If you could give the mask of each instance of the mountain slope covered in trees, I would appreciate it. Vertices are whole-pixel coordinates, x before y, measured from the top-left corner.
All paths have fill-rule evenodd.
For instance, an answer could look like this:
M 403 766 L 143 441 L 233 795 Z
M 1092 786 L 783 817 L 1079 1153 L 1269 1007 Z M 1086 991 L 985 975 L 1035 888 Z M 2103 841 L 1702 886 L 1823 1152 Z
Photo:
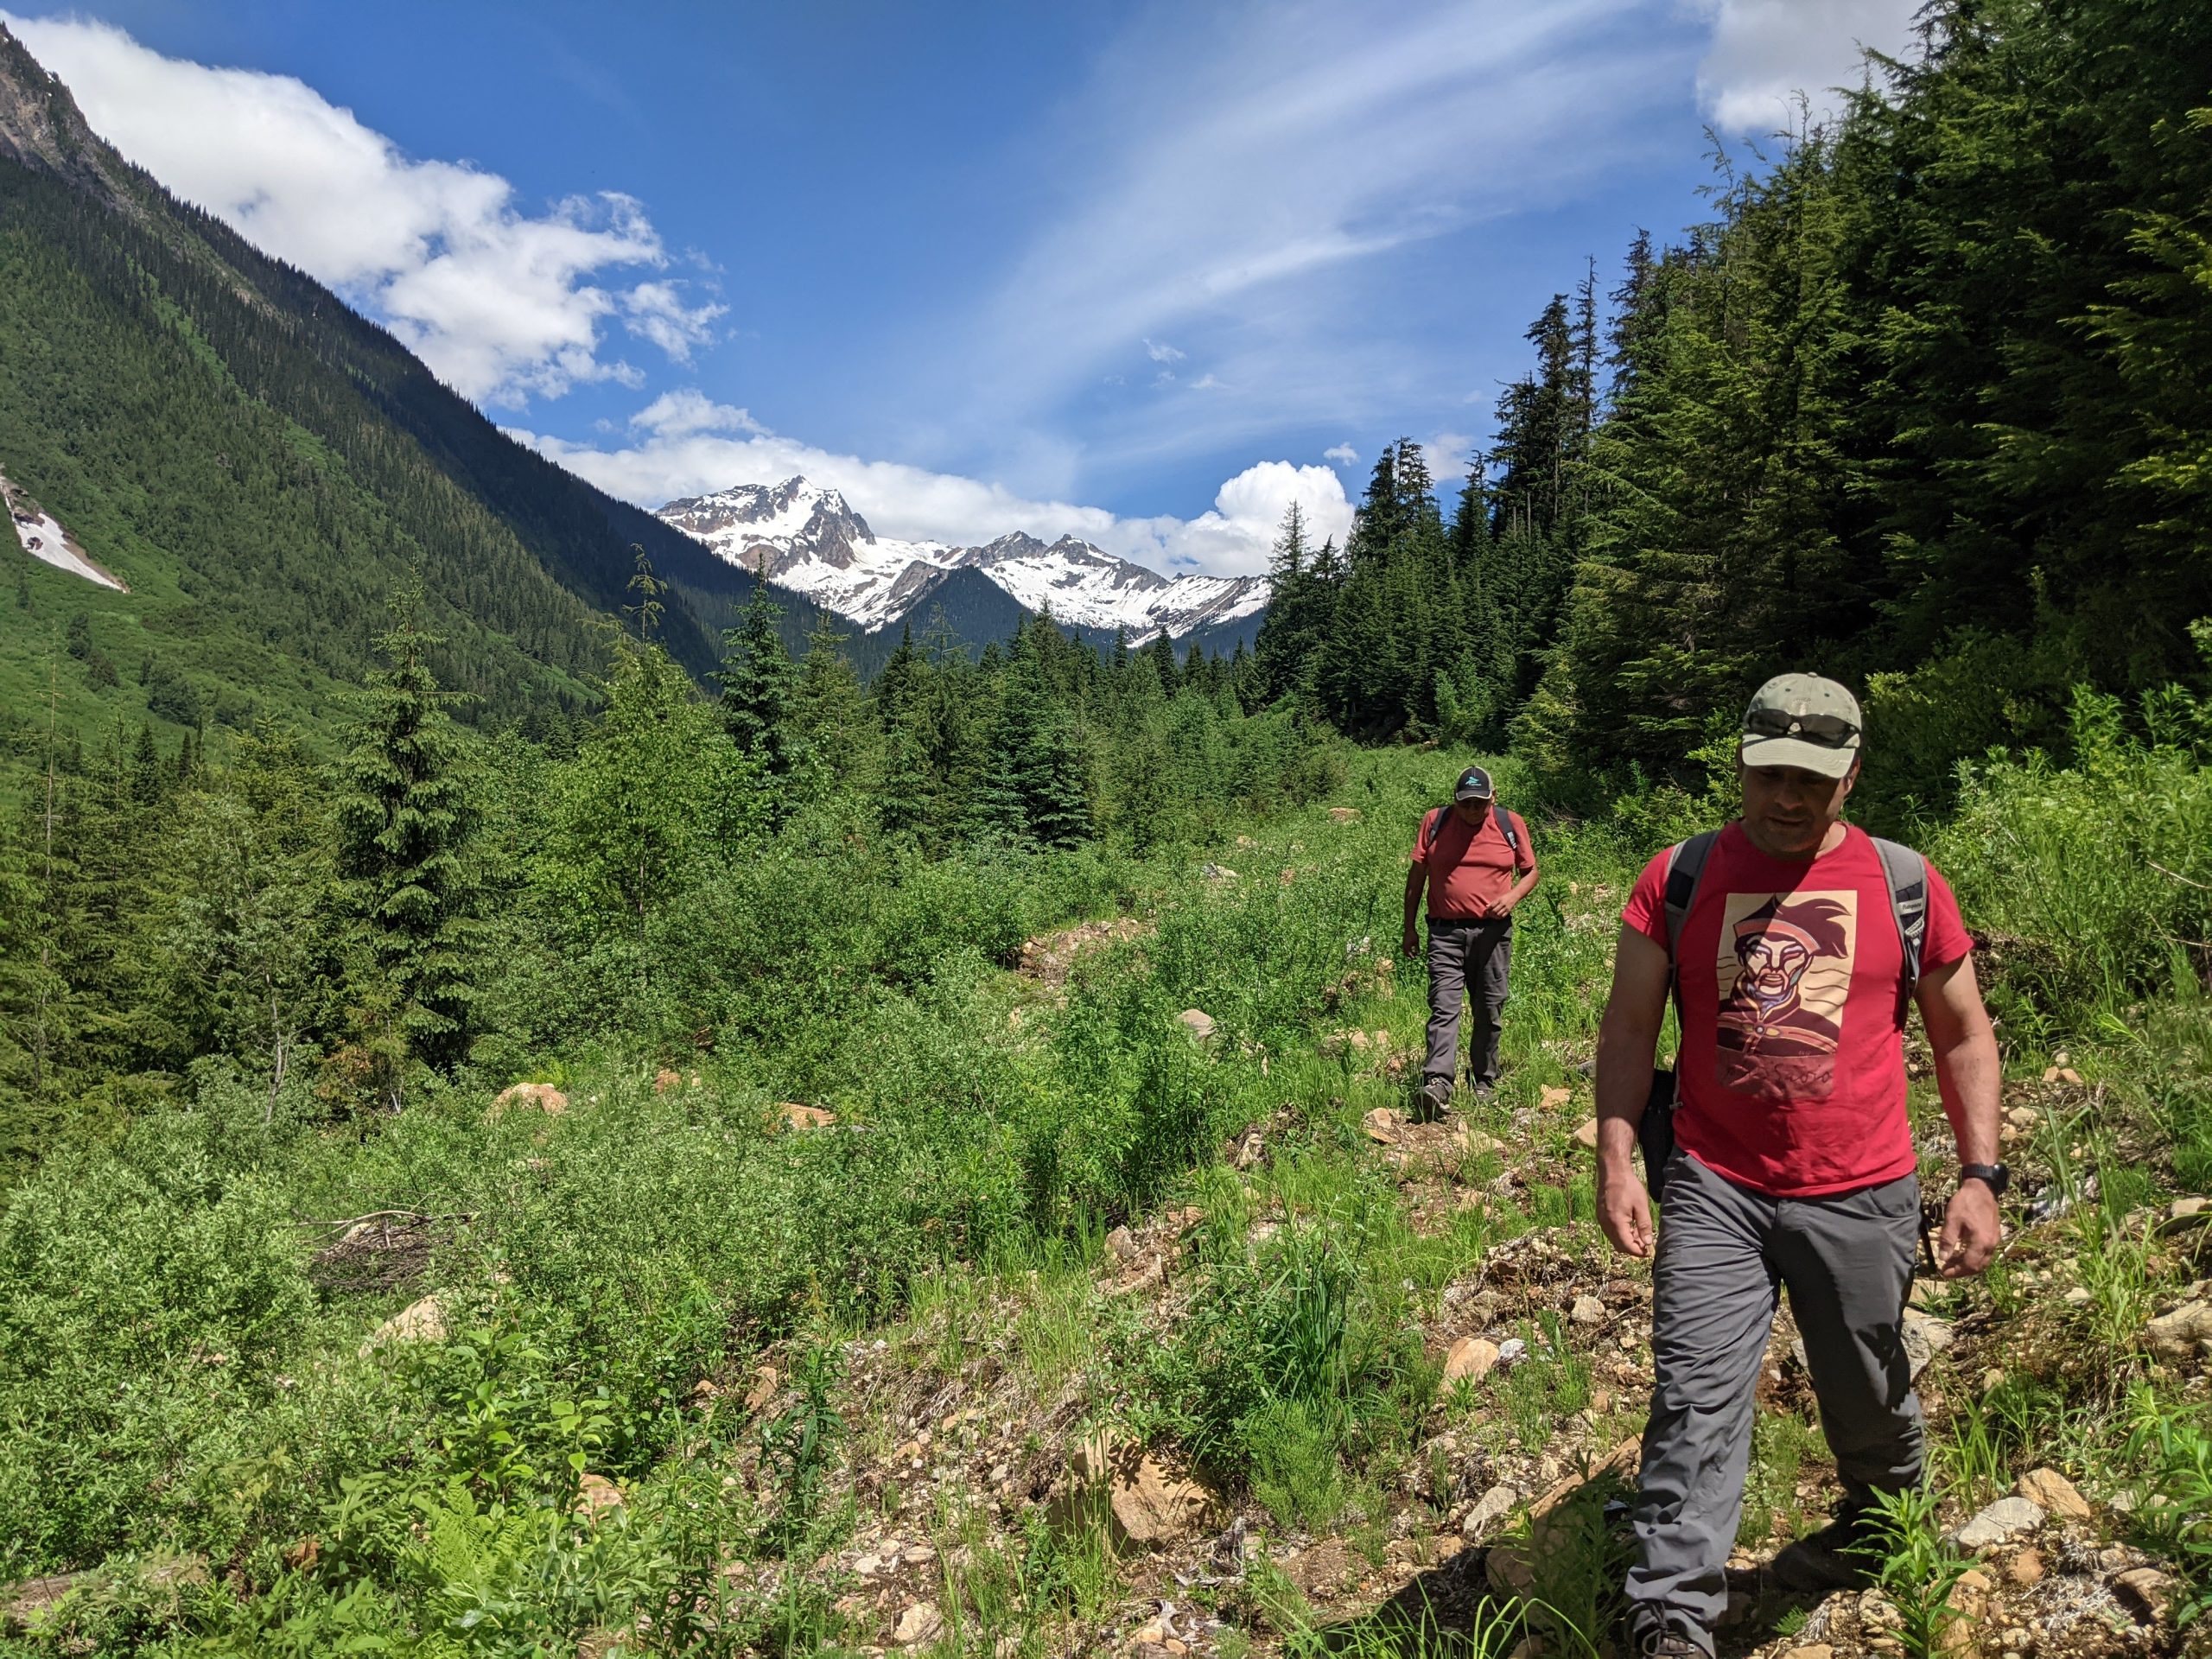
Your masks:
M 663 639 L 681 663 L 702 676 L 720 658 L 718 635 L 753 581 L 652 517 L 602 493 L 508 438 L 391 337 L 303 274 L 260 253 L 218 220 L 175 200 L 90 131 L 65 87 L 0 29 L 0 469 L 131 588 L 114 594 L 1 546 L 0 700 L 13 727 L 43 723 L 50 692 L 65 728 L 141 720 L 245 726 L 257 711 L 327 718 L 336 685 L 359 681 L 389 594 L 419 565 L 429 614 L 445 640 L 436 667 L 471 719 L 507 721 L 582 709 L 607 654 L 604 619 L 619 610 L 640 546 L 672 587 Z M 813 620 L 804 601 L 791 609 L 794 640 Z

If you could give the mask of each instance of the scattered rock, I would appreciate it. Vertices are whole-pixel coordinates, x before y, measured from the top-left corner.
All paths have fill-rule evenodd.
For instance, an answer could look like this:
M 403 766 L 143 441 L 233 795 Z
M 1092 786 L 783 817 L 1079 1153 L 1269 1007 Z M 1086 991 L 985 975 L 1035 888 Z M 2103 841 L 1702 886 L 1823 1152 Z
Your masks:
M 662 1095 L 681 1085 L 683 1079 L 678 1072 L 664 1067 L 658 1070 L 654 1081 L 653 1089 L 656 1095 Z
M 1377 1107 L 1366 1113 L 1363 1119 L 1363 1127 L 1369 1139 L 1382 1145 L 1396 1145 L 1408 1121 L 1404 1114 L 1389 1107 Z
M 2142 1567 L 2119 1573 L 2108 1581 L 2114 1596 L 2141 1623 L 2163 1624 L 2167 1617 L 2172 1602 L 2173 1581 L 2156 1568 Z
M 1812 1643 L 1789 1649 L 1783 1655 L 1783 1659 L 1833 1659 L 1833 1647 L 1827 1643 Z
M 588 1516 L 623 1506 L 624 1498 L 620 1488 L 602 1476 L 594 1473 L 586 1473 L 582 1476 L 575 1507 L 577 1514 Z
M 442 1344 L 446 1338 L 447 1330 L 442 1313 L 435 1294 L 423 1298 L 383 1322 L 360 1346 L 359 1352 L 365 1357 L 382 1345 L 423 1342 Z
M 2190 1300 L 2164 1316 L 2152 1319 L 2144 1327 L 2142 1344 L 2154 1357 L 2172 1362 L 2186 1361 L 2196 1354 L 2199 1344 L 2212 1339 L 2212 1301 Z
M 1510 1364 L 1518 1361 L 1526 1356 L 1528 1350 L 1527 1342 L 1522 1338 L 1515 1336 L 1498 1345 L 1497 1359 L 1499 1363 Z
M 1464 1378 L 1472 1382 L 1480 1382 L 1498 1363 L 1500 1350 L 1497 1344 L 1479 1337 L 1464 1337 L 1453 1342 L 1446 1354 L 1442 1379 L 1447 1385 Z
M 2024 1497 L 2015 1496 L 1999 1499 L 1978 1513 L 1953 1534 L 1954 1541 L 1963 1549 L 1977 1550 L 1991 1548 L 2035 1530 L 2044 1518 L 2044 1510 Z
M 758 1413 L 774 1399 L 781 1387 L 783 1379 L 776 1368 L 771 1365 L 762 1365 L 745 1398 L 745 1404 L 749 1412 Z
M 2007 1580 L 2014 1585 L 2023 1587 L 2031 1586 L 2041 1581 L 2045 1573 L 2045 1566 L 2040 1552 L 2031 1546 L 2021 1548 L 2007 1562 L 2005 1570 Z
M 1132 1543 L 1148 1544 L 1166 1542 L 1188 1535 L 1198 1529 L 1209 1506 L 1211 1496 L 1198 1483 L 1148 1454 L 1136 1460 L 1133 1467 L 1117 1472 L 1108 1494 L 1111 1513 L 1117 1528 Z
M 1240 1171 L 1247 1171 L 1257 1166 L 1264 1156 L 1264 1141 L 1261 1130 L 1255 1126 L 1246 1128 L 1237 1138 L 1232 1147 L 1230 1160 L 1232 1167 Z
M 496 1096 L 486 1113 L 486 1121 L 496 1121 L 511 1109 L 532 1108 L 548 1116 L 556 1116 L 566 1113 L 569 1103 L 564 1093 L 552 1084 L 541 1083 L 520 1083 L 509 1087 Z
M 1577 1297 L 1572 1306 L 1568 1317 L 1573 1323 L 1586 1326 L 1594 1326 L 1604 1323 L 1605 1317 L 1604 1304 L 1596 1297 L 1586 1294 Z
M 1586 1150 L 1594 1150 L 1598 1145 L 1599 1128 L 1596 1118 L 1592 1118 L 1582 1124 L 1573 1132 L 1573 1140 L 1576 1145 Z
M 1332 821 L 1339 824 L 1357 822 L 1361 817 L 1363 813 L 1357 809 L 1339 806 L 1328 809 L 1327 815 Z
M 1907 1308 L 1903 1318 L 1903 1338 L 1910 1364 L 1910 1375 L 1916 1381 L 1935 1355 L 1949 1347 L 1955 1334 L 1950 1324 L 1930 1317 L 1916 1308 Z
M 1534 1588 L 1535 1574 L 1527 1544 L 1510 1541 L 1493 1547 L 1486 1553 L 1485 1573 L 1492 1591 L 1501 1596 L 1526 1598 Z
M 774 1109 L 778 1120 L 784 1128 L 793 1130 L 824 1128 L 834 1124 L 837 1121 L 836 1113 L 825 1109 L 797 1103 L 778 1103 Z
M 1194 1007 L 1186 1009 L 1175 1017 L 1177 1020 L 1192 1037 L 1201 1041 L 1210 1039 L 1215 1033 L 1216 1023 L 1211 1015 L 1199 1009 Z
M 1106 1253 L 1117 1263 L 1125 1266 L 1135 1262 L 1141 1254 L 1141 1247 L 1130 1229 L 1124 1224 L 1112 1230 L 1103 1241 Z
M 288 1568 L 298 1572 L 311 1571 L 319 1560 L 321 1549 L 319 1535 L 310 1534 L 286 1548 L 283 1553 L 283 1559 Z
M 2041 1467 L 2021 1476 L 2016 1484 L 2016 1493 L 2045 1511 L 2065 1518 L 2089 1518 L 2094 1510 L 2069 1480 L 2054 1469 Z
M 915 1646 L 935 1641 L 944 1631 L 944 1618 L 938 1609 L 930 1602 L 920 1602 L 909 1606 L 901 1612 L 893 1627 L 893 1641 L 900 1646 Z
M 1548 1112 L 1564 1106 L 1571 1100 L 1572 1092 L 1570 1089 L 1563 1087 L 1547 1085 L 1540 1089 L 1539 1109 Z
M 1462 1522 L 1462 1535 L 1471 1540 L 1477 1538 L 1492 1524 L 1510 1513 L 1518 1500 L 1518 1493 L 1511 1487 L 1502 1484 L 1492 1486 L 1480 1497 Z
M 2087 1287 L 2076 1285 L 2069 1288 L 2062 1300 L 2068 1306 L 2079 1306 L 2087 1305 L 2092 1299 L 2092 1294 Z

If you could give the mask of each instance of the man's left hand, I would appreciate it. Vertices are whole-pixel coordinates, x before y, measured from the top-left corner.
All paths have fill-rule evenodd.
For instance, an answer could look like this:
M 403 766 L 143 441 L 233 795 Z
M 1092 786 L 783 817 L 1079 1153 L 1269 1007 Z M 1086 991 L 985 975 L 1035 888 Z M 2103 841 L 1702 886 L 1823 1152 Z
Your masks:
M 1510 917 L 1515 907 L 1514 901 L 1509 897 L 1500 897 L 1488 901 L 1485 907 L 1485 916 L 1491 919 L 1499 919 Z
M 2002 1228 L 1996 1198 L 1987 1185 L 1978 1179 L 1963 1181 L 1949 1201 L 1937 1251 L 1941 1276 L 1948 1279 L 1980 1274 L 1991 1263 L 2001 1242 Z

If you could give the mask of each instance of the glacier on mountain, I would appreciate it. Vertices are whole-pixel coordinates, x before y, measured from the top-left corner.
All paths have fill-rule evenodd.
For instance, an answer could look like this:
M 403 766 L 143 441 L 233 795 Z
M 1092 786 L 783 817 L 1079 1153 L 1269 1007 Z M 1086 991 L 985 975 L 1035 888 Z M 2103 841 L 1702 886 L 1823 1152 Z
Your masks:
M 956 570 L 975 569 L 1029 610 L 1078 627 L 1126 630 L 1132 644 L 1249 618 L 1266 607 L 1268 593 L 1264 577 L 1168 577 L 1068 535 L 1049 544 L 1019 531 L 967 547 L 878 537 L 837 490 L 795 476 L 774 485 L 746 485 L 668 502 L 658 516 L 744 569 L 764 570 L 767 579 L 874 632 L 923 613 L 931 593 Z

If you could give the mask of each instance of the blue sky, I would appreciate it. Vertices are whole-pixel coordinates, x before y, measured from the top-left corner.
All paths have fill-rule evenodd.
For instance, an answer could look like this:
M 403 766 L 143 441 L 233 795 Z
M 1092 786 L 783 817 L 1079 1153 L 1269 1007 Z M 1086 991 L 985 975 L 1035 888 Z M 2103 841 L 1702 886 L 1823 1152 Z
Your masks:
M 642 502 L 804 471 L 840 486 L 882 533 L 959 540 L 1071 531 L 1160 568 L 1254 570 L 1287 500 L 1338 527 L 1382 443 L 1410 434 L 1452 474 L 1484 436 L 1501 383 L 1524 371 L 1528 321 L 1595 256 L 1605 286 L 1637 226 L 1665 236 L 1698 216 L 1711 126 L 1736 143 L 1777 126 L 1787 89 L 1856 79 L 1856 43 L 1901 49 L 1914 0 L 1461 0 L 1456 3 L 1008 4 L 428 5 L 111 0 L 54 13 L 17 3 L 4 17 L 125 154 L 385 321 L 504 425 L 610 488 Z

